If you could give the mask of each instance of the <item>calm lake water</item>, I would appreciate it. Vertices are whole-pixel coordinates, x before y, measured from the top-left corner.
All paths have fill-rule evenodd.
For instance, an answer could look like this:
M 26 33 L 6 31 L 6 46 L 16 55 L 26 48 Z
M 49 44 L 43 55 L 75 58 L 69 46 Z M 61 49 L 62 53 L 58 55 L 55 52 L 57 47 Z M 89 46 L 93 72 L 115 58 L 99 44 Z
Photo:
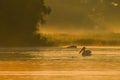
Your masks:
M 78 80 L 82 79 L 87 80 L 120 80 L 120 47 L 87 47 L 88 49 L 92 51 L 92 56 L 86 57 L 82 57 L 81 54 L 79 54 L 81 47 L 77 48 L 72 48 L 54 47 L 24 47 L 20 48 L 0 48 L 0 78 L 3 80 L 17 80 L 15 79 L 22 80 L 20 79 L 25 80 Z
M 82 57 L 80 53 L 79 55 L 79 52 L 81 48 L 68 48 L 52 47 L 27 47 L 23 48 L 0 48 L 0 60 L 9 60 L 7 61 L 12 60 L 72 60 L 70 61 L 74 60 L 87 59 L 91 60 L 89 59 L 94 60 L 104 60 L 102 59 L 106 60 L 109 59 L 107 60 L 111 59 L 119 61 L 120 57 L 120 47 L 88 47 L 88 49 L 92 51 L 92 56 L 88 57 Z

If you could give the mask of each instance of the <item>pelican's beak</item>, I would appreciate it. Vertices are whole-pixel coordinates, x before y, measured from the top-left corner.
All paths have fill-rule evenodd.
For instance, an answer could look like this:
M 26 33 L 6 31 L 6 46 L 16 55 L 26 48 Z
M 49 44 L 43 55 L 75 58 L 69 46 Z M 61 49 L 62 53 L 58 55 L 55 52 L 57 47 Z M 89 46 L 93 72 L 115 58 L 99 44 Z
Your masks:
M 79 53 L 80 54 L 83 50 L 83 48 L 82 48 Z
M 84 47 L 80 50 L 79 55 L 84 49 L 85 51 L 85 47 Z

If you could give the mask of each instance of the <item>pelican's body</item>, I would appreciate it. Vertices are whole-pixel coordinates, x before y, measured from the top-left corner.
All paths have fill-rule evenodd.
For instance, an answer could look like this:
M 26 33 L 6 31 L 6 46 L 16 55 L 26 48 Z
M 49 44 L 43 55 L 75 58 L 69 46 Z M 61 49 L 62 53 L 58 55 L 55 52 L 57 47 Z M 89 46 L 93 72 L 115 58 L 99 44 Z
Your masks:
M 82 52 L 82 56 L 85 56 L 83 57 L 87 56 L 91 56 L 92 55 L 90 50 L 86 50 L 86 48 L 84 47 L 80 50 L 79 54 L 80 53 Z

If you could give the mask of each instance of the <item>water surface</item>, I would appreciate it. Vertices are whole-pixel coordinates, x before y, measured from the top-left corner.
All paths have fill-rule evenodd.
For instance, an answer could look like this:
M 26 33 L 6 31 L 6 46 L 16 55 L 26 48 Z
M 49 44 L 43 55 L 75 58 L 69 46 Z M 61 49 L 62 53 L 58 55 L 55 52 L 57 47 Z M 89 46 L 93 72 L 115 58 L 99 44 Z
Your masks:
M 92 56 L 86 57 L 82 57 L 79 53 L 81 47 L 79 48 L 72 48 L 54 47 L 23 47 L 21 48 L 0 48 L 0 78 L 3 80 L 9 79 L 14 80 L 18 79 L 19 80 L 23 79 L 24 80 L 67 80 L 77 80 L 81 79 L 88 80 L 86 79 L 95 80 L 114 80 L 112 79 L 118 80 L 120 79 L 119 75 L 120 71 L 120 47 L 88 47 L 92 52 Z M 72 75 L 68 75 L 72 73 L 74 74 Z M 8 74 L 12 73 L 11 74 L 11 75 Z M 16 75 L 19 74 L 21 75 Z

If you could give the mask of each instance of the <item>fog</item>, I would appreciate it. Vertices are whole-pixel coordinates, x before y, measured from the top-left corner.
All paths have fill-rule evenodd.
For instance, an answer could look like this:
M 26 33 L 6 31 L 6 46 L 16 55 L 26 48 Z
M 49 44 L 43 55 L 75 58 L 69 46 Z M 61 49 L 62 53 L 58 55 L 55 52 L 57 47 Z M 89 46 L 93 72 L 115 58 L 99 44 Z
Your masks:
M 47 23 L 42 29 L 41 31 L 44 32 L 49 33 L 56 32 L 60 33 L 61 32 L 75 33 L 84 32 L 101 32 L 99 33 L 108 32 L 112 32 L 119 33 L 120 31 L 120 22 L 119 24 L 120 16 L 120 1 L 118 0 L 46 0 L 47 5 L 51 6 L 52 10 L 52 12 L 50 16 L 48 16 Z

